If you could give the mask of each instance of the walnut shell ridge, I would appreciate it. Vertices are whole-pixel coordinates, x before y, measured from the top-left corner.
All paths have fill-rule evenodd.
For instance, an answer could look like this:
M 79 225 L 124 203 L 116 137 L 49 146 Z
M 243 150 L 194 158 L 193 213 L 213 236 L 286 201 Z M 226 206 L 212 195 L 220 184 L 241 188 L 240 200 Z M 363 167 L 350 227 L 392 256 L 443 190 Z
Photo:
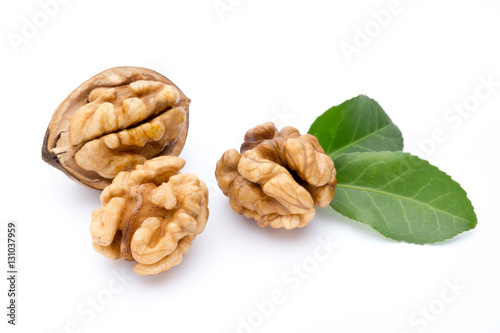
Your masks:
M 182 150 L 187 136 L 189 120 L 189 100 L 180 89 L 164 76 L 150 69 L 138 67 L 116 67 L 102 72 L 86 81 L 73 91 L 56 109 L 46 132 L 42 148 L 42 159 L 65 174 L 70 178 L 87 187 L 100 190 L 108 186 L 116 175 L 122 171 L 130 171 L 147 160 L 159 156 L 169 155 L 178 156 Z
M 130 172 L 121 172 L 114 179 L 111 185 L 105 188 L 101 194 L 102 208 L 95 210 L 92 214 L 92 220 L 90 228 L 94 249 L 99 253 L 113 260 L 121 258 L 130 261 L 137 261 L 133 270 L 140 275 L 154 275 L 165 271 L 180 263 L 184 255 L 188 252 L 195 237 L 204 230 L 208 217 L 208 190 L 205 184 L 193 174 L 179 172 L 186 163 L 182 158 L 171 156 L 161 156 L 147 161 Z
M 234 149 L 226 151 L 218 162 L 215 174 L 220 188 L 229 199 L 231 206 L 235 212 L 255 220 L 262 227 L 267 227 L 292 229 L 298 227 L 303 227 L 309 223 L 315 215 L 315 206 L 322 207 L 329 205 L 335 195 L 336 179 L 336 171 L 332 159 L 326 154 L 319 144 L 317 138 L 309 134 L 301 135 L 298 130 L 292 127 L 285 127 L 278 131 L 274 124 L 270 122 L 255 127 L 248 131 L 239 152 Z

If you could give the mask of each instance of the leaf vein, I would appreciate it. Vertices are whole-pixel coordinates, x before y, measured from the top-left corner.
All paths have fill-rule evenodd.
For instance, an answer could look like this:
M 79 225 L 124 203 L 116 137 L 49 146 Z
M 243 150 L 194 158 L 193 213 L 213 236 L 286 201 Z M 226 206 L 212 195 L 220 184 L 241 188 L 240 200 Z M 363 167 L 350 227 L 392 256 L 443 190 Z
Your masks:
M 349 144 L 335 151 L 330 152 L 327 154 L 331 157 L 333 157 L 340 154 L 340 152 L 344 151 L 371 137 L 376 135 L 393 125 L 393 123 L 390 123 L 385 126 L 365 136 L 364 136 L 357 140 L 352 142 Z M 332 146 L 330 145 L 329 149 Z
M 337 188 L 342 188 L 356 190 L 371 192 L 392 197 L 397 199 L 409 201 L 426 207 L 431 211 L 439 212 L 452 217 L 460 219 L 465 221 L 465 219 L 459 216 L 457 216 L 443 210 L 438 209 L 424 202 L 416 200 L 414 198 L 397 195 L 393 193 L 378 190 L 361 186 L 353 185 L 337 184 Z

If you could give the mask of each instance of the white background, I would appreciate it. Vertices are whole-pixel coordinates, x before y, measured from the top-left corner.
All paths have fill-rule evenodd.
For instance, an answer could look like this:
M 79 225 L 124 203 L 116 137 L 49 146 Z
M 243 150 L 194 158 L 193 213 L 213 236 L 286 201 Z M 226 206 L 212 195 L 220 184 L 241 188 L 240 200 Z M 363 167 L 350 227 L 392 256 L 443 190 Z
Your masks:
M 0 286 L 2 332 L 65 332 L 156 331 L 183 332 L 238 332 L 277 332 L 500 332 L 500 295 L 498 187 L 498 158 L 500 95 L 499 2 L 492 0 L 402 0 L 382 27 L 373 14 L 393 8 L 390 0 L 363 1 L 223 0 L 227 11 L 217 11 L 212 0 L 186 1 L 119 1 L 75 0 L 47 9 L 39 1 L 2 1 L 0 8 L 2 55 L 1 65 L 1 193 L 2 248 L 5 252 L 5 224 L 11 219 L 18 223 L 19 268 L 18 327 L 6 325 L 7 284 L 4 277 Z M 328 208 L 321 209 L 307 228 L 292 231 L 263 229 L 233 212 L 214 181 L 215 164 L 225 150 L 239 147 L 246 129 L 272 119 L 278 126 L 293 125 L 305 133 L 314 119 L 328 108 L 360 94 L 365 94 L 377 100 L 401 129 L 405 138 L 405 150 L 420 154 L 449 174 L 465 188 L 476 209 L 478 228 L 438 245 L 417 246 L 388 240 L 367 226 L 347 219 Z M 93 251 L 88 230 L 92 210 L 100 207 L 99 193 L 77 185 L 41 160 L 40 151 L 45 130 L 56 107 L 79 84 L 106 68 L 124 65 L 149 67 L 169 77 L 192 99 L 188 139 L 181 156 L 188 161 L 184 171 L 196 173 L 210 188 L 210 217 L 205 231 L 196 239 L 181 265 L 155 277 L 134 277 L 131 263 L 108 260 Z M 448 109 L 475 101 L 475 91 L 488 92 L 480 78 L 497 82 L 467 116 L 446 120 Z M 322 262 L 315 261 L 314 252 L 327 239 L 336 243 L 331 253 L 321 250 Z M 290 270 L 305 264 L 309 274 L 300 278 Z M 268 305 L 272 293 L 283 293 L 280 304 Z M 358 52 L 347 57 L 340 46 L 351 44 Z M 434 131 L 444 132 L 445 139 L 430 143 Z M 368 42 L 358 31 L 371 28 Z M 24 26 L 35 23 L 40 27 L 34 32 Z M 125 274 L 126 282 L 120 283 L 115 276 Z M 255 303 L 265 304 L 264 315 Z M 95 309 L 88 305 L 97 297 Z M 244 329 L 241 321 L 253 324 Z M 418 147 L 424 142 L 427 152 Z

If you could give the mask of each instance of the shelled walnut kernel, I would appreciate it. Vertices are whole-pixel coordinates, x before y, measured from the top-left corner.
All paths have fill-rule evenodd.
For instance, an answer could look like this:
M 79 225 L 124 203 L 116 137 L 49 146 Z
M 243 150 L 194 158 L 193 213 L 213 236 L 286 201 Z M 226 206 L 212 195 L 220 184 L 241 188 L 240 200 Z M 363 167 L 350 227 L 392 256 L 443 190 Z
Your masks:
M 90 229 L 95 250 L 112 260 L 122 258 L 129 261 L 137 261 L 134 267 L 135 272 L 141 275 L 154 275 L 167 270 L 181 262 L 183 255 L 187 253 L 195 237 L 204 230 L 208 217 L 208 190 L 205 184 L 194 175 L 189 173 L 183 174 L 178 171 L 186 164 L 183 159 L 172 156 L 162 156 L 147 161 L 130 172 L 121 172 L 116 176 L 111 185 L 105 188 L 101 195 L 102 208 L 93 211 Z
M 301 135 L 298 130 L 292 127 L 285 127 L 279 132 L 273 123 L 265 123 L 252 129 L 247 132 L 239 153 L 234 149 L 226 151 L 218 162 L 215 173 L 219 186 L 225 195 L 229 197 L 231 206 L 235 212 L 255 220 L 262 227 L 267 227 L 292 229 L 298 227 L 303 227 L 309 223 L 315 215 L 315 206 L 324 207 L 328 205 L 334 197 L 336 184 L 336 171 L 332 159 L 326 154 L 319 144 L 317 138 L 309 134 Z

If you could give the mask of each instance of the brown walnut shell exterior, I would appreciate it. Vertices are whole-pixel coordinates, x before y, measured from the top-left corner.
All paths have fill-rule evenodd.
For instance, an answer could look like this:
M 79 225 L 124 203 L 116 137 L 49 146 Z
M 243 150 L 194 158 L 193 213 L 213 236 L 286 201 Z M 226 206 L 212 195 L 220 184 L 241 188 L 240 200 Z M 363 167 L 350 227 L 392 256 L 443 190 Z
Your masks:
M 93 189 L 102 190 L 112 182 L 114 175 L 103 176 L 95 171 L 82 168 L 75 160 L 75 156 L 88 142 L 95 141 L 104 149 L 108 149 L 103 142 L 96 141 L 104 136 L 111 136 L 116 141 L 118 136 L 123 142 L 123 136 L 127 136 L 128 146 L 116 145 L 117 154 L 133 152 L 134 156 L 140 156 L 130 163 L 126 160 L 121 162 L 123 168 L 112 171 L 116 174 L 121 171 L 129 171 L 148 160 L 157 156 L 178 156 L 183 149 L 187 135 L 189 123 L 189 109 L 190 99 L 172 82 L 164 76 L 150 69 L 138 67 L 116 67 L 101 72 L 83 83 L 72 92 L 68 96 L 58 107 L 55 111 L 45 134 L 42 150 L 42 159 L 52 166 L 60 170 L 70 178 L 80 184 Z M 140 85 L 139 82 L 145 82 L 152 85 L 160 83 L 162 87 L 168 86 L 175 94 L 176 100 L 163 110 L 152 112 L 147 118 L 103 134 L 99 137 L 82 140 L 76 144 L 71 144 L 69 131 L 73 116 L 83 107 L 90 104 L 93 97 L 91 94 L 101 89 L 108 90 L 115 88 L 120 91 L 132 84 Z M 141 138 L 133 137 L 144 134 L 151 135 L 158 134 L 158 126 L 162 126 L 163 131 L 167 132 L 172 121 L 165 121 L 161 125 L 157 119 L 173 110 L 177 111 L 175 129 L 168 133 L 171 137 L 167 137 L 155 142 L 156 138 L 149 137 Z M 98 160 L 108 153 L 97 154 L 90 151 L 86 154 L 105 166 L 107 161 Z M 149 133 L 144 129 L 145 125 L 149 131 L 154 133 Z M 154 106 L 162 105 L 153 101 Z M 106 145 L 113 141 L 108 139 Z M 129 131 L 134 133 L 121 133 Z

